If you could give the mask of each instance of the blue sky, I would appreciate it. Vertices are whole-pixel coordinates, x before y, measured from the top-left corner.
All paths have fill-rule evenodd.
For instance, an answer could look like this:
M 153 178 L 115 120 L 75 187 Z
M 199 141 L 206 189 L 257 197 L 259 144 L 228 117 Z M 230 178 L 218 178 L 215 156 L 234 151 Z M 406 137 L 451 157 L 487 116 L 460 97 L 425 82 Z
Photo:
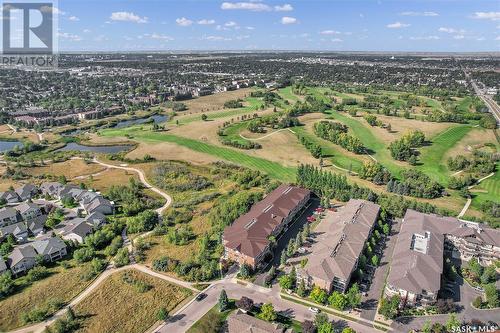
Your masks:
M 150 50 L 320 50 L 359 51 L 428 51 L 445 52 L 500 51 L 500 1 L 471 0 L 467 1 L 423 1 L 405 0 L 393 1 L 361 0 L 339 1 L 335 0 L 267 1 L 165 0 L 99 0 L 59 0 L 59 50 L 64 51 L 127 51 Z

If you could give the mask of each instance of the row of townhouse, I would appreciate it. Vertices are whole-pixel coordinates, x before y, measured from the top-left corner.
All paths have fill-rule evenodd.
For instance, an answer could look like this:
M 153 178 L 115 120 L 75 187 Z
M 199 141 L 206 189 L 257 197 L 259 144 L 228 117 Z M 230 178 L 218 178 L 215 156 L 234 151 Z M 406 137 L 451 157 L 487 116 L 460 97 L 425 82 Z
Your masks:
M 306 286 L 311 287 L 315 285 L 330 292 L 334 290 L 341 292 L 345 292 L 350 284 L 351 278 L 358 266 L 358 261 L 365 247 L 367 241 L 371 235 L 380 212 L 380 206 L 368 201 L 356 199 L 351 199 L 346 205 L 335 212 L 327 210 L 324 218 L 314 231 L 316 235 L 314 242 L 308 250 L 309 254 L 292 260 L 296 262 L 297 276 L 298 281 L 304 281 Z M 307 257 L 307 263 L 303 268 L 299 263 Z
M 445 256 L 466 261 L 476 257 L 482 265 L 488 265 L 500 259 L 500 231 L 489 228 L 479 223 L 463 221 L 453 217 L 445 217 L 432 214 L 424 214 L 410 209 L 405 214 L 395 247 L 385 290 L 387 296 L 399 294 L 406 305 L 430 305 L 437 301 L 438 292 L 441 288 L 444 260 Z
M 15 247 L 11 254 L 7 257 L 7 261 L 4 261 L 0 256 L 0 275 L 10 270 L 15 277 L 26 272 L 35 266 L 36 266 L 40 259 L 46 262 L 51 262 L 59 260 L 67 255 L 67 247 L 63 240 L 57 237 L 50 237 L 48 238 L 36 240 L 32 243 L 20 245 Z
M 271 254 L 271 244 L 270 237 L 278 238 L 280 234 L 284 231 L 302 209 L 308 204 L 311 193 L 308 189 L 283 184 L 270 193 L 262 200 L 252 206 L 248 213 L 241 216 L 225 229 L 223 234 L 224 258 L 242 264 L 246 264 L 253 268 L 258 267 L 263 261 L 267 254 Z

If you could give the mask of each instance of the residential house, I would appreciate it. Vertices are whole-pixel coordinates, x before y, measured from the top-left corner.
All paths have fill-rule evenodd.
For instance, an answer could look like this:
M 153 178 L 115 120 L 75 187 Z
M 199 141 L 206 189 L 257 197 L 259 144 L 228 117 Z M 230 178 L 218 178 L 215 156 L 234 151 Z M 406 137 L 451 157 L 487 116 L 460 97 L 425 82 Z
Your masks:
M 25 272 L 32 268 L 36 265 L 36 260 L 37 254 L 33 246 L 29 245 L 25 245 L 23 246 L 18 246 L 14 248 L 12 252 L 8 257 L 7 261 L 12 273 L 16 276 Z
M 30 202 L 24 202 L 14 208 L 18 211 L 24 221 L 30 220 L 42 215 L 42 212 L 39 206 L 34 203 Z
M 0 209 L 0 227 L 1 227 L 19 222 L 21 218 L 17 210 L 13 208 L 9 207 L 5 207 Z
M 85 238 L 89 235 L 94 231 L 94 227 L 83 219 L 78 218 L 71 224 L 65 227 L 62 232 L 61 237 L 65 240 L 70 240 L 75 241 L 79 243 L 83 243 Z
M 15 191 L 22 201 L 25 201 L 31 199 L 36 195 L 38 194 L 39 190 L 37 186 L 30 184 L 26 184 L 16 189 L 15 190 Z
M 28 230 L 24 222 L 19 222 L 14 224 L 13 224 L 2 227 L 0 227 L 0 239 L 5 239 L 8 235 L 12 235 L 16 240 L 17 243 L 23 243 L 27 241 L 28 239 Z
M 26 225 L 30 233 L 34 236 L 40 235 L 40 234 L 44 232 L 44 227 L 48 217 L 47 215 L 41 215 L 34 218 L 27 221 L 26 220 Z
M 61 259 L 67 254 L 66 243 L 65 245 L 64 241 L 57 237 L 49 237 L 51 238 L 42 239 L 34 241 L 32 244 L 33 247 L 39 255 L 43 256 L 44 260 L 50 262 Z
M 55 198 L 59 198 L 60 191 L 63 190 L 64 187 L 65 186 L 58 182 L 46 182 L 41 184 L 40 189 L 40 190 L 43 195 Z
M 389 296 L 397 294 L 401 296 L 404 303 L 411 305 L 427 305 L 435 302 L 441 286 L 441 278 L 443 271 L 444 256 L 447 255 L 467 261 L 475 257 L 483 264 L 489 264 L 500 258 L 500 231 L 492 229 L 478 223 L 462 221 L 452 217 L 445 217 L 432 214 L 424 214 L 410 209 L 405 214 L 395 247 L 385 290 L 385 294 Z
M 245 313 L 240 310 L 238 310 L 229 315 L 227 319 L 227 329 L 228 333 L 290 333 L 293 331 L 290 329 L 285 329 L 281 324 L 269 322 L 260 319 L 249 315 Z
M 101 213 L 97 211 L 94 211 L 94 212 L 90 214 L 85 217 L 85 221 L 90 224 L 96 228 L 98 228 L 105 224 L 106 224 L 107 221 L 106 216 Z
M 17 203 L 21 201 L 20 197 L 18 195 L 15 191 L 7 191 L 3 192 L 0 192 L 0 201 L 11 204 L 13 203 Z
M 270 243 L 270 236 L 278 238 L 281 233 L 296 216 L 299 211 L 309 202 L 311 192 L 307 189 L 283 184 L 270 193 L 262 200 L 252 206 L 249 212 L 236 219 L 231 226 L 226 227 L 223 234 L 223 243 L 225 250 L 224 257 L 229 260 L 235 261 L 241 264 L 245 263 L 253 268 L 257 267 L 263 260 L 267 254 L 271 254 Z
M 317 285 L 329 292 L 333 290 L 345 292 L 349 285 L 352 276 L 358 266 L 358 262 L 367 241 L 370 237 L 375 224 L 379 216 L 380 206 L 369 201 L 355 199 L 351 199 L 347 204 L 336 212 L 327 211 L 326 216 L 313 231 L 316 236 L 313 245 L 307 250 L 311 253 L 307 257 L 307 262 L 303 269 L 300 265 L 297 269 L 297 279 L 304 281 L 307 286 Z
M 113 214 L 114 210 L 114 203 L 106 199 L 101 196 L 98 196 L 89 202 L 83 204 L 83 207 L 88 215 L 89 214 L 96 212 L 106 215 L 111 214 Z

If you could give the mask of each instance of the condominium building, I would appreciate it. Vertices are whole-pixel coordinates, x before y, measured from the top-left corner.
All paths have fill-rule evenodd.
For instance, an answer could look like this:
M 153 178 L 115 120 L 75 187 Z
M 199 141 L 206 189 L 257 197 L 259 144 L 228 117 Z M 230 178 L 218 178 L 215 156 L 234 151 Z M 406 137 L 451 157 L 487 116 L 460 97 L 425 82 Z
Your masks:
M 370 237 L 380 210 L 380 206 L 368 201 L 355 199 L 351 199 L 347 204 L 336 212 L 327 211 L 326 216 L 313 231 L 317 236 L 309 250 L 310 254 L 307 258 L 307 262 L 304 268 L 298 267 L 297 272 L 297 278 L 304 281 L 309 286 L 316 285 L 328 291 L 334 290 L 345 292 L 348 287 L 353 273 L 357 268 L 359 258 L 363 251 L 366 242 Z
M 261 201 L 253 205 L 249 212 L 236 219 L 233 224 L 225 229 L 223 235 L 223 242 L 225 249 L 224 258 L 243 264 L 244 263 L 254 268 L 260 264 L 266 255 L 271 252 L 270 245 L 270 236 L 277 238 L 288 225 L 297 215 L 300 210 L 307 205 L 310 198 L 310 191 L 303 188 L 287 185 L 281 185 L 269 194 Z
M 453 258 L 467 261 L 474 257 L 478 259 L 481 264 L 487 265 L 500 258 L 500 231 L 492 229 L 478 223 L 461 221 L 456 218 L 439 216 L 434 214 L 426 214 L 407 209 L 395 247 L 385 290 L 386 295 L 391 296 L 398 293 L 405 303 L 412 305 L 425 305 L 434 303 L 441 287 L 441 276 L 443 272 L 444 255 L 448 255 Z

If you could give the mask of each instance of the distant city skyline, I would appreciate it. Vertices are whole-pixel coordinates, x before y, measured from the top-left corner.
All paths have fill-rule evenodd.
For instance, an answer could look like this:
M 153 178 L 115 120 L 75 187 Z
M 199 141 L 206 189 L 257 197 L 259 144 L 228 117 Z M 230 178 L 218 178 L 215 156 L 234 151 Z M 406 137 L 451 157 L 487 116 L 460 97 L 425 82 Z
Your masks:
M 84 1 L 80 0 L 68 1 L 60 0 L 58 4 L 59 28 L 59 51 L 159 51 L 182 50 L 279 50 L 330 51 L 390 51 L 415 52 L 500 52 L 500 6 L 498 1 L 361 1 L 288 1 L 217 1 L 213 0 L 197 1 L 161 1 L 157 0 L 135 1 Z

